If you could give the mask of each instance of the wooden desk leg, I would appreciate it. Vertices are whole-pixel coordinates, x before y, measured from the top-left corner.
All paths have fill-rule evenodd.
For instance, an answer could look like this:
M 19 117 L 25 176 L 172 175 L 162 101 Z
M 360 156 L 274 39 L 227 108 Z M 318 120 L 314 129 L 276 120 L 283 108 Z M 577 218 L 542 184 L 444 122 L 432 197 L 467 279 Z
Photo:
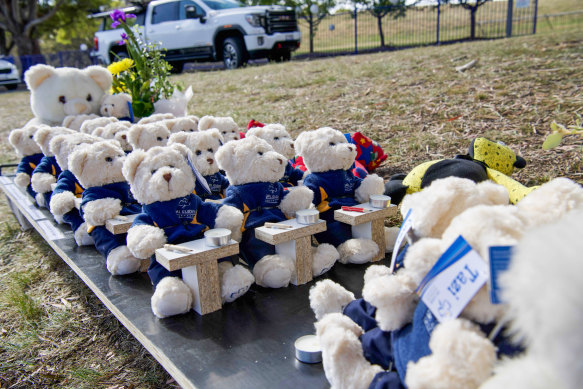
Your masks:
M 182 269 L 182 275 L 183 281 L 192 289 L 194 296 L 194 310 L 201 315 L 204 315 L 221 309 L 222 305 L 220 290 L 220 285 L 218 267 L 218 261 L 209 262 L 193 266 L 186 267 Z
M 286 242 L 276 245 L 276 253 L 290 257 L 295 260 L 296 277 L 291 279 L 291 283 L 297 286 L 307 283 L 313 279 L 312 266 L 313 261 L 311 243 L 311 236 L 305 236 L 292 241 Z
M 373 240 L 379 246 L 379 251 L 375 257 L 373 257 L 371 261 L 374 262 L 378 261 L 384 258 L 385 254 L 386 244 L 384 234 L 384 219 L 376 219 L 371 222 L 360 224 L 361 225 L 352 226 L 352 233 L 354 238 L 369 239 Z

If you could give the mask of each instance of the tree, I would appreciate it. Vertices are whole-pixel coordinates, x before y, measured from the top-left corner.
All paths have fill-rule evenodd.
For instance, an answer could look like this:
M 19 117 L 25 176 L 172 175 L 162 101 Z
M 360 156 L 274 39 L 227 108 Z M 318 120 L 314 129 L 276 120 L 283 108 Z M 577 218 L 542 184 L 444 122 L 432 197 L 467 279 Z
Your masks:
M 313 39 L 317 30 L 318 26 L 325 17 L 330 13 L 330 9 L 336 5 L 334 0 L 285 0 L 285 5 L 287 5 L 295 8 L 300 19 L 304 19 L 308 24 L 309 28 L 310 50 L 310 54 L 313 54 Z
M 465 9 L 469 10 L 470 12 L 471 27 L 470 34 L 470 39 L 475 39 L 476 19 L 476 14 L 478 9 L 487 2 L 492 0 L 459 0 L 456 2 Z M 449 0 L 441 0 L 442 3 L 447 3 Z
M 14 46 L 14 42 L 11 38 L 10 43 L 8 40 L 7 33 L 4 29 L 0 29 L 0 55 L 5 56 L 7 56 L 11 50 Z
M 381 43 L 381 47 L 385 47 L 384 35 L 382 25 L 382 20 L 387 14 L 392 14 L 393 19 L 397 19 L 405 16 L 407 7 L 406 0 L 364 0 L 364 4 L 367 6 L 367 10 L 377 19 L 377 24 Z

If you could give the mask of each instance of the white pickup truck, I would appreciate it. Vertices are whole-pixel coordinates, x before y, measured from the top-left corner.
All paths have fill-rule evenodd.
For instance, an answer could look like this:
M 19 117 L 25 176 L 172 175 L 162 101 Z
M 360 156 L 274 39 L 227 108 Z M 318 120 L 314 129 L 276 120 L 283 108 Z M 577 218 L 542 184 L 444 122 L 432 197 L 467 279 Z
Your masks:
M 235 69 L 245 64 L 249 59 L 266 58 L 278 61 L 289 60 L 292 52 L 300 46 L 301 35 L 298 26 L 295 11 L 289 7 L 277 6 L 245 6 L 235 0 L 155 0 L 143 5 L 137 5 L 122 9 L 127 13 L 136 14 L 136 24 L 142 26 L 141 30 L 146 41 L 160 44 L 168 61 L 173 67 L 173 72 L 180 72 L 185 62 L 200 61 L 223 61 L 227 69 Z M 118 57 L 127 57 L 126 47 L 118 45 L 123 29 L 111 29 L 110 12 L 102 12 L 88 16 L 92 18 L 102 18 L 100 29 L 95 34 L 93 55 L 104 64 L 109 64 Z

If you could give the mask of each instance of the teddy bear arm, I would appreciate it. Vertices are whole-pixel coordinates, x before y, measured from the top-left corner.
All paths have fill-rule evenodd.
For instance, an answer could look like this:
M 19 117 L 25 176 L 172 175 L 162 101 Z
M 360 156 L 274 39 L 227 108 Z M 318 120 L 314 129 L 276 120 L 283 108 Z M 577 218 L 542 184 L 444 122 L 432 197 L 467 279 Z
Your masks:
M 30 183 L 30 175 L 26 173 L 22 172 L 18 173 L 17 173 L 14 179 L 14 183 L 19 186 L 21 187 L 25 187 L 29 185 Z
M 136 257 L 142 259 L 148 259 L 154 254 L 156 249 L 163 247 L 167 240 L 166 236 L 163 229 L 147 224 L 135 224 L 135 221 L 134 224 L 128 231 L 126 240 L 128 249 Z
M 284 214 L 288 217 L 295 217 L 296 211 L 309 208 L 314 198 L 314 192 L 306 186 L 302 186 L 300 187 L 292 188 L 288 193 L 282 200 L 279 207 Z
M 215 228 L 225 228 L 229 229 L 233 233 L 240 231 L 243 221 L 244 216 L 240 210 L 234 207 L 227 205 L 223 205 L 219 210 L 216 217 L 215 222 Z
M 375 174 L 371 174 L 364 178 L 361 183 L 359 187 L 356 189 L 355 194 L 356 200 L 361 203 L 368 202 L 370 195 L 377 194 L 384 194 L 384 183 L 382 178 Z
M 107 219 L 111 219 L 120 214 L 122 207 L 120 199 L 108 198 L 103 198 L 88 202 L 83 205 L 84 218 L 89 225 L 96 226 L 104 225 Z
M 50 209 L 53 214 L 57 216 L 61 216 L 67 213 L 72 210 L 75 206 L 75 200 L 76 198 L 73 192 L 67 191 L 63 191 L 59 192 L 53 192 L 50 202 Z
M 31 184 L 34 191 L 38 193 L 46 193 L 52 191 L 52 184 L 56 183 L 56 178 L 52 174 L 48 173 L 33 173 L 31 180 Z

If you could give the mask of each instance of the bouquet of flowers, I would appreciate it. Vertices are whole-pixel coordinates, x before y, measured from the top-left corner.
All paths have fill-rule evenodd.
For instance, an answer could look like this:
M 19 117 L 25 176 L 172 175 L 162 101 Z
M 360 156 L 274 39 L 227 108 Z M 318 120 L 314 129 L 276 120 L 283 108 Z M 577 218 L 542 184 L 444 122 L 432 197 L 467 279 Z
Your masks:
M 132 98 L 132 109 L 135 117 L 145 117 L 151 115 L 154 111 L 154 103 L 161 98 L 167 98 L 171 97 L 176 86 L 171 83 L 169 79 L 171 66 L 164 59 L 161 52 L 155 44 L 145 42 L 138 25 L 131 25 L 136 16 L 132 14 L 126 14 L 120 10 L 115 10 L 110 15 L 112 21 L 112 28 L 122 27 L 123 31 L 119 44 L 126 46 L 129 58 L 125 58 L 109 65 L 108 70 L 113 74 L 113 93 L 129 93 Z

